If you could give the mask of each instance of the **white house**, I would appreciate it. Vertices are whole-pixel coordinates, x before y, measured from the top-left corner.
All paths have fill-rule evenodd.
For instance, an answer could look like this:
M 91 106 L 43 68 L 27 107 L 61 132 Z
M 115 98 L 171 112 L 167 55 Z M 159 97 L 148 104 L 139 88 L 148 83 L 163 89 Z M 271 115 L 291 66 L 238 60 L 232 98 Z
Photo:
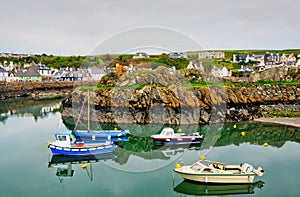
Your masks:
M 297 58 L 298 59 L 296 65 L 299 66 L 300 66 L 300 53 L 299 55 L 298 53 Z
M 4 68 L 0 67 L 0 81 L 8 81 L 8 74 L 9 74 Z
M 252 66 L 246 66 L 242 65 L 240 69 L 237 71 L 246 72 L 250 72 L 254 71 L 254 67 Z
M 204 72 L 204 68 L 202 64 L 202 62 L 192 63 L 194 62 L 190 61 L 187 67 L 189 69 L 197 69 L 202 71 L 203 72 Z
M 2 66 L 5 71 L 10 72 L 8 71 L 13 71 L 13 70 L 15 67 L 14 63 L 11 61 L 10 62 L 4 61 Z
M 226 67 L 221 68 L 217 67 L 214 66 L 211 72 L 212 75 L 218 77 L 227 77 L 232 76 L 232 71 L 227 69 Z
M 149 55 L 147 53 L 143 52 L 137 52 L 133 57 L 133 59 L 145 58 L 149 58 Z
M 264 54 L 251 54 L 253 55 L 249 57 L 249 60 L 256 62 L 259 62 L 259 65 L 264 65 Z
M 50 72 L 52 72 L 50 68 L 49 68 L 44 64 L 42 64 L 40 63 L 35 65 L 38 67 L 38 73 L 39 71 L 40 75 L 45 76 L 51 76 L 52 73 Z
M 295 65 L 296 63 L 296 58 L 294 54 L 287 54 L 283 53 L 280 59 L 281 63 L 283 63 L 285 65 Z

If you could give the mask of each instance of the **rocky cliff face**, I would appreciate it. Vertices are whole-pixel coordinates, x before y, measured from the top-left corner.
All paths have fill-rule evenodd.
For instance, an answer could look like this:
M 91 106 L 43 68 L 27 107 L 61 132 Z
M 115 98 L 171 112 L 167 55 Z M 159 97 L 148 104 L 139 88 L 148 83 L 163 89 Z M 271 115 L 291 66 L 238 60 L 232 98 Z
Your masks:
M 300 86 L 292 86 L 282 85 L 270 86 L 266 85 L 262 86 L 245 88 L 246 87 L 204 87 L 190 88 L 178 86 L 162 87 L 154 85 L 148 85 L 139 89 L 121 88 L 99 89 L 90 93 L 91 107 L 91 121 L 95 121 L 103 123 L 129 123 L 146 124 L 150 123 L 171 124 L 204 124 L 236 121 L 251 120 L 262 117 L 264 111 L 261 105 L 278 104 L 278 103 L 287 104 L 300 104 Z M 80 113 L 80 119 L 87 119 L 87 92 L 81 89 L 75 89 L 71 97 L 67 100 L 72 102 L 65 102 L 65 107 L 62 116 L 78 118 Z

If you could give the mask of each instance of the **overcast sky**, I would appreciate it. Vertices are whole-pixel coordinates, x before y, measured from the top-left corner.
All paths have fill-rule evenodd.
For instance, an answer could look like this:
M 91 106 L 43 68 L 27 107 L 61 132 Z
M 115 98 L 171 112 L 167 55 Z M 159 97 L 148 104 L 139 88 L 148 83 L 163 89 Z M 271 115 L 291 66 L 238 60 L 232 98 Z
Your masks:
M 38 0 L 0 0 L 0 52 L 29 53 L 64 55 L 85 55 L 90 54 L 98 48 L 100 53 L 108 53 L 129 51 L 134 48 L 140 48 L 146 45 L 159 48 L 165 48 L 169 50 L 180 50 L 180 45 L 184 42 L 188 43 L 181 49 L 185 50 L 187 46 L 191 46 L 191 50 L 196 49 L 192 41 L 202 49 L 275 49 L 300 48 L 300 26 L 299 22 L 300 12 L 300 4 L 298 0 L 189 0 L 151 0 L 147 1 L 137 0 L 55 0 L 48 1 Z M 136 43 L 130 47 L 129 43 Z M 174 36 L 167 36 L 169 34 Z

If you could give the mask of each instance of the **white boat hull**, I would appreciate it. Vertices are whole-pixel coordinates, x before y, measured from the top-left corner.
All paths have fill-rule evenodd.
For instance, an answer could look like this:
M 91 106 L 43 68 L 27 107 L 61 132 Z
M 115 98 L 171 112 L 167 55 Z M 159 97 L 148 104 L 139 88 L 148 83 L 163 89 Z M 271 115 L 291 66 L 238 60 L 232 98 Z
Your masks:
M 233 183 L 240 184 L 253 183 L 254 181 L 255 174 L 254 173 L 248 174 L 191 174 L 180 172 L 179 170 L 175 169 L 173 170 L 181 177 L 186 180 L 188 180 L 205 183 L 216 183 L 229 184 Z

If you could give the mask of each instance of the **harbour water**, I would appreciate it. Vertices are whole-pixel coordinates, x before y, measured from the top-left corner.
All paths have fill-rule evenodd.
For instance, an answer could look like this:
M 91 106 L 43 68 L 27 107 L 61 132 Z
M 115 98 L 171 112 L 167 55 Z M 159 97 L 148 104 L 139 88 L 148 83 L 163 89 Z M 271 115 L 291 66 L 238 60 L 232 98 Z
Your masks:
M 25 196 L 57 196 L 104 196 L 109 197 L 126 196 L 193 196 L 197 195 L 204 196 L 209 194 L 215 196 L 298 196 L 300 192 L 298 184 L 300 180 L 299 156 L 300 146 L 300 129 L 284 126 L 269 124 L 246 122 L 234 124 L 203 126 L 181 126 L 182 130 L 189 130 L 198 131 L 206 136 L 204 142 L 199 146 L 193 147 L 155 146 L 149 135 L 155 133 L 159 133 L 163 125 L 148 125 L 143 126 L 131 125 L 125 125 L 132 133 L 128 142 L 122 142 L 113 154 L 86 161 L 62 161 L 52 157 L 50 150 L 46 146 L 47 141 L 52 140 L 54 131 L 70 129 L 71 125 L 63 121 L 59 111 L 60 105 L 60 100 L 44 101 L 20 100 L 0 101 L 0 108 L 0 193 L 0 197 Z M 173 173 L 172 169 L 179 162 L 192 163 L 204 155 L 207 159 L 221 161 L 225 163 L 238 163 L 247 162 L 252 164 L 256 167 L 261 166 L 265 171 L 265 176 L 257 177 L 254 185 L 229 185 L 225 186 L 215 185 L 202 185 L 186 182 Z M 122 125 L 99 125 L 106 128 Z M 173 128 L 178 131 L 178 126 Z M 87 164 L 86 169 L 82 164 Z

